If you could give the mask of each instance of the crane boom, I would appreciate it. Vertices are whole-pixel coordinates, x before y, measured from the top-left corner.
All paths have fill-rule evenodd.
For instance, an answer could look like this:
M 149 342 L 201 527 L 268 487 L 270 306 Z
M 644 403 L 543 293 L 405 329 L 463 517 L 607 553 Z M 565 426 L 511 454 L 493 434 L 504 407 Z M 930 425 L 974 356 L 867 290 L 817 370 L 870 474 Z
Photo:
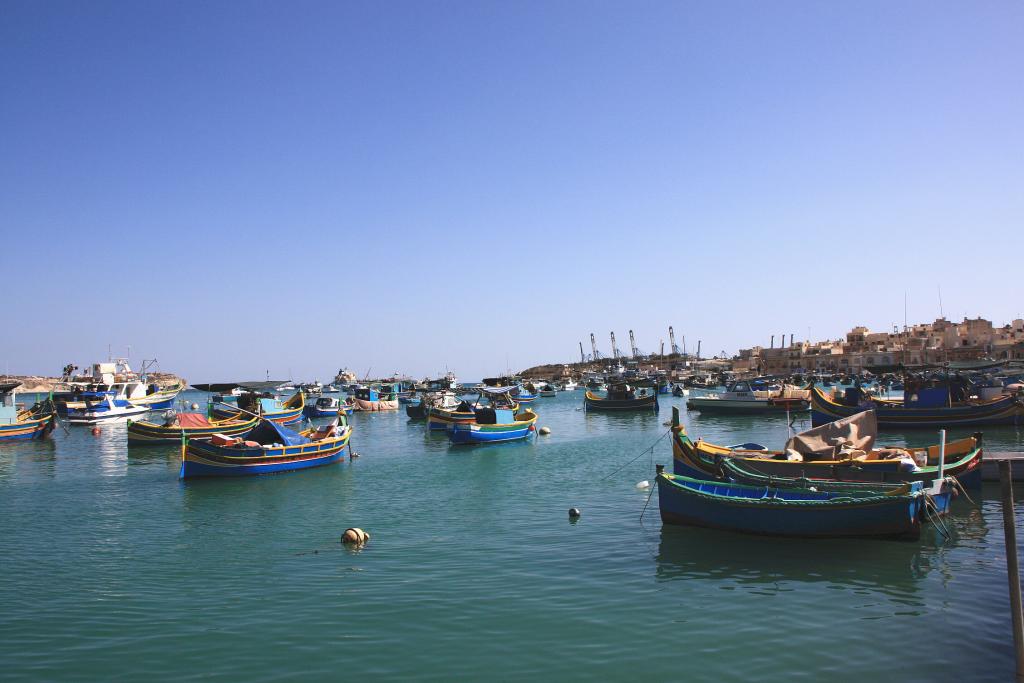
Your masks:
M 629 335 L 632 358 L 636 358 L 638 355 L 637 349 L 635 341 L 633 330 L 629 330 Z
M 619 352 L 616 345 L 615 336 L 613 331 L 610 333 L 613 359 L 617 360 L 619 357 Z
M 671 354 L 679 354 L 679 347 L 677 346 L 674 334 L 674 330 L 672 326 L 669 326 L 670 350 Z
M 590 337 L 592 348 L 592 352 L 593 356 L 592 360 L 597 361 L 600 356 L 596 345 L 596 341 L 594 333 L 590 333 Z
M 585 363 L 586 361 L 583 349 L 582 342 L 581 340 L 579 344 L 580 348 L 581 358 L 581 363 Z

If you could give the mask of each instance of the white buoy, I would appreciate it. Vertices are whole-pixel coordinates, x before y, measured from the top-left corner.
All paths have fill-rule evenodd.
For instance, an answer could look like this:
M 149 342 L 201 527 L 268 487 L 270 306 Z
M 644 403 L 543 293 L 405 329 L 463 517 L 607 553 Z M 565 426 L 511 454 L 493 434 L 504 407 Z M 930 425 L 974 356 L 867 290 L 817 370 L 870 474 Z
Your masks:
M 539 429 L 539 434 L 543 435 L 547 435 L 551 433 L 551 429 L 549 427 L 545 426 Z
M 198 403 L 193 402 L 190 407 L 191 407 L 192 410 L 198 410 L 199 406 Z
M 650 483 L 648 480 L 644 480 L 637 483 L 636 486 L 637 489 L 646 489 L 650 487 Z
M 341 538 L 341 542 L 347 544 L 356 544 L 361 545 L 365 543 L 370 539 L 370 535 L 366 532 L 359 528 L 348 528 L 343 534 Z

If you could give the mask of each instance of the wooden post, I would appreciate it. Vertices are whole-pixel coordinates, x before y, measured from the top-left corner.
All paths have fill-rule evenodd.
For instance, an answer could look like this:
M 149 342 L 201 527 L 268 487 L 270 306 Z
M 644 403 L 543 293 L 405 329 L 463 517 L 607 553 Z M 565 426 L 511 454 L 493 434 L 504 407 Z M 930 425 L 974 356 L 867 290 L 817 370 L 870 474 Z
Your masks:
M 1007 458 L 999 462 L 1006 555 L 1013 632 L 1016 660 L 1016 673 L 1018 681 L 1024 681 L 1024 613 L 1022 607 L 1013 496 L 1011 463 Z

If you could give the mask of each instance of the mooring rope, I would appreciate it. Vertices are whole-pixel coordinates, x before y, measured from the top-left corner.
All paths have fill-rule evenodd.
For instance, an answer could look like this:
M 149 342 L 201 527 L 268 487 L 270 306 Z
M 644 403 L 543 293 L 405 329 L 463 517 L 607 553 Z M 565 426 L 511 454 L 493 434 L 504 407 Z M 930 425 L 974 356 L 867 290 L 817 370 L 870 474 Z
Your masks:
M 631 464 L 650 451 L 653 457 L 653 450 L 656 445 L 671 432 L 671 428 L 664 432 L 659 438 L 648 447 L 639 452 L 640 453 L 630 460 L 600 479 L 603 480 L 608 478 L 619 472 L 626 467 Z

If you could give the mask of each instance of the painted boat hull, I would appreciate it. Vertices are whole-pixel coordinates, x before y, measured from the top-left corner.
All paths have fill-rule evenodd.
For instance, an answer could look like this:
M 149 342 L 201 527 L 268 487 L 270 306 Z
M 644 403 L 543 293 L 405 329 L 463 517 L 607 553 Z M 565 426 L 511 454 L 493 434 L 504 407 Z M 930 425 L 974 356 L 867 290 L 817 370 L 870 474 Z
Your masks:
M 1024 401 L 1019 397 L 1007 396 L 983 403 L 950 407 L 924 408 L 910 408 L 900 407 L 881 401 L 872 401 L 879 427 L 912 428 L 950 429 L 958 427 L 1005 426 L 1024 426 Z M 817 426 L 841 419 L 865 410 L 864 406 L 847 406 L 831 400 L 818 387 L 811 389 L 812 426 Z
M 702 482 L 661 474 L 657 480 L 661 518 L 664 523 L 706 527 L 750 534 L 804 537 L 878 537 L 919 538 L 925 498 L 921 493 L 906 495 L 824 498 L 832 493 L 763 488 L 763 497 L 753 497 L 762 491 L 762 487 L 746 487 L 724 482 Z
M 485 444 L 519 440 L 528 438 L 535 433 L 535 423 L 538 417 L 530 411 L 526 411 L 521 415 L 529 415 L 527 419 L 505 424 L 454 424 L 449 427 L 448 432 L 449 442 L 454 445 Z
M 50 414 L 42 417 L 23 420 L 10 424 L 0 425 L 0 441 L 13 441 L 43 439 L 53 431 L 55 425 L 54 416 Z

